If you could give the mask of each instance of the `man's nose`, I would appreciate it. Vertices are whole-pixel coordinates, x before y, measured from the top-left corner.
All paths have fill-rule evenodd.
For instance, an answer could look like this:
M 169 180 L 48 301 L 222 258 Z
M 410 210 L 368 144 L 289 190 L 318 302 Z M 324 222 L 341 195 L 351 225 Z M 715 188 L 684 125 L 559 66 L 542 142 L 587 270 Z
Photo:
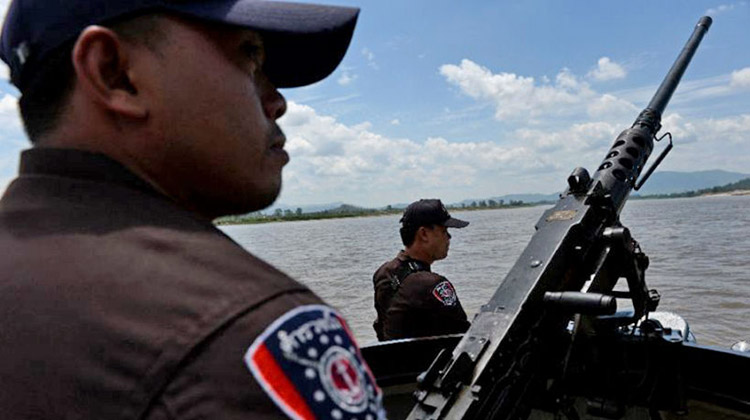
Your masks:
M 287 105 L 286 100 L 273 83 L 269 79 L 265 73 L 261 71 L 257 76 L 259 80 L 257 85 L 260 92 L 260 97 L 265 115 L 270 119 L 274 121 L 284 115 L 287 109 Z
M 287 107 L 286 101 L 283 95 L 273 86 L 268 93 L 264 95 L 263 102 L 263 106 L 265 114 L 269 119 L 276 120 L 285 114 Z

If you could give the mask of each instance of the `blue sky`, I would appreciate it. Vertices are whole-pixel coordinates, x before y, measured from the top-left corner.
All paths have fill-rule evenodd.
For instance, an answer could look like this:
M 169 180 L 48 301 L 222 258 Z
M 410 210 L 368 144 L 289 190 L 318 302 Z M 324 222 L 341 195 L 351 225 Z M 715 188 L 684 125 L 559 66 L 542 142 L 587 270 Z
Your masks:
M 353 5 L 362 9 L 352 44 L 341 66 L 326 80 L 304 88 L 283 90 L 290 108 L 279 124 L 286 131 L 291 161 L 284 170 L 284 185 L 278 204 L 300 206 L 339 201 L 369 207 L 408 202 L 425 197 L 438 197 L 449 202 L 514 193 L 550 193 L 564 190 L 566 177 L 576 165 L 595 169 L 618 133 L 628 127 L 653 94 L 701 16 L 710 14 L 715 20 L 664 115 L 662 131 L 674 134 L 675 148 L 660 168 L 679 171 L 718 169 L 750 173 L 750 1 L 581 1 L 329 0 L 329 4 Z M 16 173 L 18 151 L 28 146 L 15 111 L 16 92 L 6 83 L 0 81 L 0 190 Z M 7 80 L 7 69 L 0 67 L 0 77 Z M 9 0 L 0 0 L 4 10 Z

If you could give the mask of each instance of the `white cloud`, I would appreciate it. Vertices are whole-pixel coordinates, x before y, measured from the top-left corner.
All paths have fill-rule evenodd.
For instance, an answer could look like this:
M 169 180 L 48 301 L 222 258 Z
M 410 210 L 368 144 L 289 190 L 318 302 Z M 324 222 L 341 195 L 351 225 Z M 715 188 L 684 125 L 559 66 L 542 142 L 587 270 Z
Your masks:
M 2 29 L 2 27 L 6 17 L 10 3 L 10 0 L 0 0 L 0 32 Z M 10 77 L 9 69 L 4 62 L 0 61 L 0 81 L 8 81 Z
M 4 115 L 16 110 L 17 99 L 12 96 L 6 93 L 0 100 L 0 115 Z
M 504 137 L 488 141 L 472 141 L 458 142 L 442 136 L 431 137 L 423 141 L 405 138 L 391 138 L 375 132 L 371 124 L 345 125 L 333 117 L 319 114 L 311 107 L 290 102 L 288 113 L 280 122 L 288 137 L 287 147 L 292 158 L 284 173 L 285 182 L 281 202 L 312 203 L 343 201 L 366 206 L 375 206 L 415 199 L 425 195 L 439 195 L 449 202 L 472 197 L 490 196 L 510 192 L 552 192 L 564 189 L 565 178 L 576 166 L 584 166 L 593 174 L 617 136 L 628 124 L 603 120 L 565 126 L 559 129 L 536 129 L 525 127 L 510 131 Z M 675 113 L 664 115 L 662 133 L 669 131 L 674 135 L 675 150 L 664 163 L 664 169 L 689 171 L 722 168 L 735 171 L 747 171 L 746 156 L 750 155 L 750 114 L 720 119 L 686 119 Z M 663 145 L 658 145 L 654 153 L 659 153 Z M 627 117 L 629 123 L 634 116 L 632 112 Z
M 746 92 L 741 88 L 746 87 L 748 73 L 746 68 L 734 72 L 700 79 L 693 79 L 683 80 L 679 85 L 670 102 L 670 107 L 692 103 L 698 103 L 702 106 L 710 99 L 722 98 L 729 96 L 735 96 L 746 95 Z M 621 99 L 637 102 L 641 102 L 653 95 L 659 86 L 655 84 L 616 92 L 617 97 Z
M 493 73 L 488 69 L 465 58 L 458 66 L 449 64 L 441 66 L 440 71 L 447 81 L 459 87 L 463 93 L 475 99 L 492 104 L 495 108 L 495 117 L 499 120 L 529 121 L 537 117 L 581 114 L 589 117 L 599 117 L 616 118 L 624 112 L 632 112 L 635 108 L 631 103 L 611 95 L 600 95 L 567 68 L 563 68 L 556 76 L 553 83 L 544 76 L 538 84 L 533 77 L 525 77 L 510 73 Z
M 7 134 L 13 131 L 18 130 L 22 127 L 17 108 L 17 99 L 9 94 L 5 94 L 0 101 L 0 123 L 3 127 L 2 134 Z
M 361 53 L 365 58 L 367 61 L 369 66 L 375 69 L 378 69 L 378 65 L 375 61 L 375 55 L 372 51 L 367 48 L 362 48 Z
M 734 71 L 732 72 L 730 82 L 730 87 L 737 88 L 750 88 L 750 67 L 747 67 L 740 70 Z
M 687 129 L 691 131 L 696 136 L 698 141 L 704 141 L 716 144 L 723 154 L 730 156 L 740 153 L 736 158 L 740 158 L 747 157 L 750 152 L 750 119 L 750 114 L 745 114 L 727 118 L 717 119 L 712 118 L 708 119 L 699 120 L 691 124 L 686 124 Z
M 574 168 L 581 166 L 587 168 L 592 175 L 605 156 L 606 152 L 614 142 L 617 135 L 625 127 L 620 124 L 604 122 L 591 122 L 580 124 L 576 124 L 557 130 L 520 129 L 513 133 L 514 137 L 520 140 L 531 149 L 532 155 L 547 162 L 548 174 L 529 172 L 525 176 L 539 184 L 533 185 L 528 181 L 524 181 L 524 189 L 528 191 L 551 192 L 550 188 L 565 189 L 564 181 Z
M 394 119 L 392 120 L 391 120 L 390 124 L 393 125 L 400 125 L 400 120 L 398 119 Z
M 670 132 L 673 137 L 674 149 L 664 162 L 663 169 L 686 171 L 721 169 L 740 172 L 748 172 L 746 160 L 750 150 L 750 113 L 724 118 L 692 119 L 688 120 L 675 113 L 665 115 L 662 121 L 663 128 L 658 135 Z M 513 135 L 527 146 L 532 156 L 542 159 L 546 156 L 555 156 L 554 161 L 549 161 L 557 178 L 561 179 L 576 166 L 585 166 L 592 174 L 621 130 L 628 127 L 621 124 L 602 122 L 592 122 L 583 124 L 575 124 L 559 130 L 536 130 L 527 128 L 516 130 Z M 664 144 L 655 144 L 655 149 L 649 163 L 653 162 L 655 156 L 663 150 Z M 550 177 L 550 182 L 554 182 L 555 177 Z
M 324 101 L 330 104 L 331 103 L 337 103 L 346 102 L 356 98 L 360 96 L 359 94 L 355 93 L 356 94 L 352 94 L 343 96 L 335 97 L 328 99 Z
M 604 94 L 594 100 L 589 104 L 587 109 L 590 116 L 597 118 L 606 118 L 610 120 L 620 120 L 634 117 L 640 110 L 634 105 L 632 103 L 616 97 L 610 94 Z
M 2 19 L 0 22 L 4 22 L 5 17 L 9 8 L 10 0 L 0 0 L 0 18 Z
M 747 157 L 750 153 L 750 114 L 743 114 L 725 118 L 715 118 L 699 119 L 687 121 L 678 114 L 673 114 L 663 118 L 663 132 L 670 131 L 674 139 L 675 149 L 665 161 L 665 169 L 688 171 L 711 169 L 721 169 L 740 172 L 748 172 Z
M 569 106 L 579 104 L 586 98 L 594 95 L 586 85 L 579 83 L 575 77 L 568 71 L 564 69 L 557 75 L 555 85 L 545 84 L 537 85 L 533 77 L 525 77 L 510 73 L 502 73 L 494 74 L 488 69 L 479 65 L 465 58 L 458 66 L 449 64 L 440 67 L 440 72 L 449 82 L 458 86 L 462 92 L 473 98 L 491 102 L 495 107 L 495 117 L 499 120 L 515 119 L 541 115 L 545 113 L 554 113 L 564 110 Z
M 355 80 L 356 80 L 357 76 L 349 73 L 348 71 L 344 71 L 338 80 L 339 85 L 346 86 L 350 84 Z
M 604 122 L 589 122 L 591 123 L 575 124 L 561 130 L 538 130 L 525 128 L 517 130 L 515 135 L 531 146 L 535 151 L 544 152 L 569 152 L 572 157 L 578 158 L 581 154 L 596 148 L 608 146 L 614 139 L 617 133 L 624 128 L 616 125 Z
M 6 186 L 16 175 L 18 164 L 18 159 L 20 151 L 28 147 L 29 145 L 24 134 L 17 107 L 17 99 L 10 94 L 4 94 L 0 100 L 0 135 L 0 193 L 5 190 Z
M 450 190 L 454 193 L 462 191 L 456 201 L 472 194 L 466 187 L 496 189 L 495 179 L 504 178 L 509 179 L 514 174 L 537 170 L 545 171 L 548 164 L 543 160 L 537 159 L 531 149 L 525 146 L 504 146 L 488 141 L 453 142 L 441 137 L 430 138 L 420 142 L 410 139 L 390 138 L 374 132 L 369 122 L 347 127 L 332 117 L 318 114 L 312 107 L 289 102 L 287 114 L 279 121 L 287 136 L 287 147 L 292 159 L 284 172 L 285 184 L 281 201 L 300 203 L 322 202 L 320 197 L 328 197 L 322 201 L 344 200 L 364 205 L 385 204 L 412 198 L 421 194 Z
M 715 16 L 719 14 L 731 11 L 739 7 L 743 7 L 747 5 L 747 1 L 740 1 L 740 2 L 729 4 L 724 4 L 720 5 L 715 8 L 711 8 L 707 9 L 705 13 L 706 15 Z
M 626 78 L 625 77 L 627 73 L 624 68 L 618 63 L 611 61 L 609 57 L 602 57 L 598 60 L 597 67 L 588 73 L 587 76 L 597 81 L 603 81 Z
M 0 80 L 5 81 L 9 81 L 10 77 L 10 74 L 9 69 L 5 64 L 4 62 L 0 62 Z

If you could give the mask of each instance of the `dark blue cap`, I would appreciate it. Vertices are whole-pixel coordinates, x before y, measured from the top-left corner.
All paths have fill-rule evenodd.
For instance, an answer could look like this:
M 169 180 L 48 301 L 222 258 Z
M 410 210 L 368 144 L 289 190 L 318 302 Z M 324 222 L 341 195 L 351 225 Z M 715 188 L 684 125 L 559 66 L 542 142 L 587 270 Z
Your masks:
M 257 0 L 13 0 L 7 13 L 0 42 L 0 58 L 10 66 L 11 80 L 21 91 L 36 66 L 43 62 L 47 54 L 67 42 L 75 39 L 88 25 L 103 24 L 123 18 L 147 13 L 166 12 L 213 22 L 245 27 L 259 32 L 263 35 L 266 52 L 265 72 L 277 87 L 303 86 L 323 79 L 337 67 L 347 50 L 359 12 L 358 8 Z
M 400 221 L 404 227 L 410 226 L 414 227 L 425 226 L 440 225 L 453 228 L 462 228 L 468 226 L 469 222 L 453 218 L 439 199 L 422 199 L 412 203 L 406 208 Z

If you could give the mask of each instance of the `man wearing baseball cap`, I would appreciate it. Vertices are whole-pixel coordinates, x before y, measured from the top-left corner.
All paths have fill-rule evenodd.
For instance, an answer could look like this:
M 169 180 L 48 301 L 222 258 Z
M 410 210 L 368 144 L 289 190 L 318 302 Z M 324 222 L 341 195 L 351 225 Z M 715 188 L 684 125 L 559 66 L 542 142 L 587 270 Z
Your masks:
M 276 88 L 309 85 L 331 74 L 346 53 L 359 9 L 255 0 L 12 0 L 3 28 L 0 54 L 21 94 L 19 108 L 32 148 L 22 153 L 19 173 L 0 201 L 0 379 L 0 413 L 7 419 L 158 419 L 383 418 L 382 397 L 341 315 L 300 284 L 246 251 L 211 224 L 214 217 L 260 210 L 274 201 L 280 191 L 282 167 L 288 162 L 284 136 L 276 121 L 286 112 L 286 101 Z
M 374 326 L 379 340 L 383 340 L 440 335 L 465 332 L 470 325 L 453 286 L 446 278 L 430 271 L 430 267 L 433 262 L 447 257 L 451 236 L 448 232 L 448 228 L 465 228 L 468 222 L 452 218 L 439 199 L 422 199 L 407 206 L 401 219 L 402 226 L 399 232 L 405 249 L 399 252 L 395 259 L 385 263 L 375 272 L 373 278 L 377 316 Z

